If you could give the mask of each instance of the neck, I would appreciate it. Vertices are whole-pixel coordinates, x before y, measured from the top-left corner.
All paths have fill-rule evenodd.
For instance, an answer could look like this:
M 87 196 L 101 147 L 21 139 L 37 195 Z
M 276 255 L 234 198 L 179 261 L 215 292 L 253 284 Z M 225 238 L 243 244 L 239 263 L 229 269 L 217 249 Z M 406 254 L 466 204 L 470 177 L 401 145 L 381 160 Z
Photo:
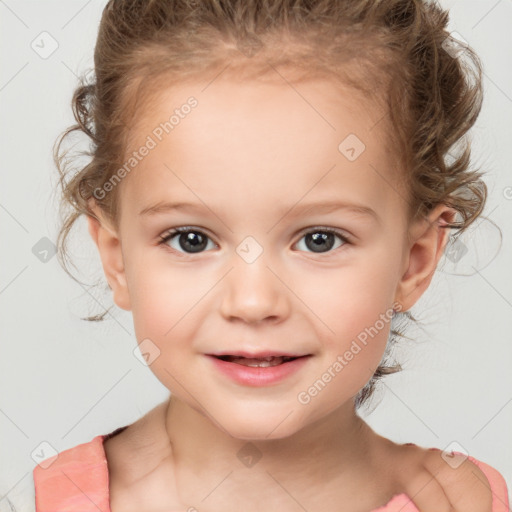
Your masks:
M 285 488 L 293 488 L 299 490 L 310 489 L 313 496 L 319 487 L 324 490 L 330 481 L 340 493 L 346 493 L 361 487 L 361 482 L 367 481 L 375 467 L 375 450 L 378 437 L 355 412 L 353 401 L 349 402 L 290 436 L 277 439 L 237 439 L 222 430 L 200 411 L 171 396 L 167 407 L 165 425 L 172 451 L 179 487 L 190 502 L 194 502 L 202 492 L 202 498 L 221 481 L 224 476 L 230 474 L 229 483 L 222 483 L 228 496 L 245 495 L 256 490 L 255 497 L 261 504 L 261 488 L 268 489 L 270 475 Z M 198 480 L 206 485 L 199 491 L 197 485 Z

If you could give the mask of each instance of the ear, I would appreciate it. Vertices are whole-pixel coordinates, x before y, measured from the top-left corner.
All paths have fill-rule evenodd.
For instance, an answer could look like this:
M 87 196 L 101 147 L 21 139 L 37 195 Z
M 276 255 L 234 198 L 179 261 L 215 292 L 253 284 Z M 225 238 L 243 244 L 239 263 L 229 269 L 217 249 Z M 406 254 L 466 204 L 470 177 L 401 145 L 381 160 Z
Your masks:
M 103 268 L 109 287 L 113 292 L 113 300 L 119 307 L 125 310 L 130 310 L 131 306 L 125 273 L 121 242 L 120 237 L 102 215 L 99 208 L 95 205 L 90 208 L 98 218 L 88 215 L 88 230 L 99 251 L 100 256 Z
M 444 251 L 450 235 L 450 229 L 440 227 L 454 221 L 456 214 L 455 210 L 441 203 L 431 211 L 428 216 L 421 219 L 411 226 L 409 242 L 405 249 L 407 253 L 405 254 L 403 272 L 401 279 L 398 284 L 395 299 L 401 306 L 400 311 L 407 311 L 418 301 L 430 284 L 439 261 Z

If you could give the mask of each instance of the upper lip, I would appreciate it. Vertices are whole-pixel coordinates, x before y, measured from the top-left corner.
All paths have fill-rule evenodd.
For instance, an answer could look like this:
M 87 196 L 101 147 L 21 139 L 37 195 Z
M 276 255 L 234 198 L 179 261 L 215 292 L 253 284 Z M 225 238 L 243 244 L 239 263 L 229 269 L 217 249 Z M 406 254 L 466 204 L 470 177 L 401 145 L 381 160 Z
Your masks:
M 298 354 L 289 352 L 265 351 L 257 352 L 253 353 L 245 351 L 223 351 L 221 352 L 210 353 L 206 355 L 219 356 L 235 356 L 239 357 L 259 359 L 259 358 L 276 357 L 301 357 L 310 354 Z

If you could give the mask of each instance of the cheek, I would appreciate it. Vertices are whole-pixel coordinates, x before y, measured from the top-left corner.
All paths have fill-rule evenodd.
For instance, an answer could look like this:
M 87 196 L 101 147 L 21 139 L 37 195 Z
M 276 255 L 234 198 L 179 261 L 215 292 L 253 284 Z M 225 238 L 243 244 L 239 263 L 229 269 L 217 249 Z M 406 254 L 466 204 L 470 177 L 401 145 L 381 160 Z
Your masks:
M 323 365 L 326 371 L 336 375 L 334 379 L 343 387 L 348 386 L 355 394 L 370 378 L 380 362 L 387 343 L 391 326 L 394 287 L 386 268 L 375 262 L 367 262 L 358 267 L 353 266 L 316 276 L 299 291 L 299 295 L 319 320 L 314 322 L 317 327 L 317 338 L 321 340 L 324 353 Z
M 325 413 L 352 398 L 365 386 L 375 372 L 382 358 L 388 339 L 391 325 L 392 313 L 392 307 L 387 307 L 378 300 L 374 300 L 371 304 L 367 301 L 359 301 L 354 298 L 349 305 L 344 305 L 342 313 L 337 315 L 333 312 L 330 323 L 334 332 L 326 335 L 323 328 L 322 352 L 319 364 L 314 373 L 308 380 L 301 396 L 309 403 L 314 401 L 320 412 Z M 318 399 L 319 394 L 323 396 Z
M 203 314 L 201 299 L 212 285 L 200 280 L 194 279 L 193 275 L 175 267 L 164 270 L 156 265 L 152 266 L 146 265 L 143 270 L 133 274 L 131 282 L 133 296 L 132 313 L 136 338 L 142 350 L 155 355 L 150 367 L 154 375 L 171 391 L 178 394 L 182 392 L 179 383 L 191 378 L 187 373 L 194 356 L 194 341 Z
M 298 281 L 295 287 L 296 293 L 303 301 L 307 307 L 319 320 L 315 323 L 320 326 L 323 336 L 327 335 L 334 340 L 354 336 L 375 324 L 382 314 L 391 313 L 396 285 L 392 277 L 394 271 L 388 266 L 379 264 L 375 262 L 365 261 L 354 265 L 350 265 L 337 269 L 330 269 L 324 272 L 304 273 L 308 277 Z
M 161 261 L 156 261 L 152 263 L 146 261 L 127 268 L 128 283 L 132 307 L 132 312 L 138 340 L 145 338 L 155 338 L 155 344 L 159 338 L 164 342 L 172 335 L 181 324 L 185 325 L 193 315 L 195 307 L 211 286 L 203 280 L 197 280 L 197 273 L 188 272 L 178 265 L 169 266 L 163 265 Z

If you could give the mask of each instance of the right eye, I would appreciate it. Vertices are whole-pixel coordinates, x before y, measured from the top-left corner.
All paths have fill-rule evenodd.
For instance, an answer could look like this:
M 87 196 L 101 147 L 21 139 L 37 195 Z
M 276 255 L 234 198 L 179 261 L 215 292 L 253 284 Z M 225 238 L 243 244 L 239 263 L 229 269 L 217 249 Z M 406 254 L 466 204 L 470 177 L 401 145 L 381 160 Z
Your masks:
M 208 239 L 215 247 L 215 244 L 211 241 L 207 235 L 200 231 L 189 226 L 185 227 L 181 227 L 175 228 L 164 233 L 160 238 L 159 244 L 165 244 L 170 246 L 174 250 L 180 252 L 184 252 L 187 254 L 192 254 L 202 252 L 204 248 L 208 246 Z

